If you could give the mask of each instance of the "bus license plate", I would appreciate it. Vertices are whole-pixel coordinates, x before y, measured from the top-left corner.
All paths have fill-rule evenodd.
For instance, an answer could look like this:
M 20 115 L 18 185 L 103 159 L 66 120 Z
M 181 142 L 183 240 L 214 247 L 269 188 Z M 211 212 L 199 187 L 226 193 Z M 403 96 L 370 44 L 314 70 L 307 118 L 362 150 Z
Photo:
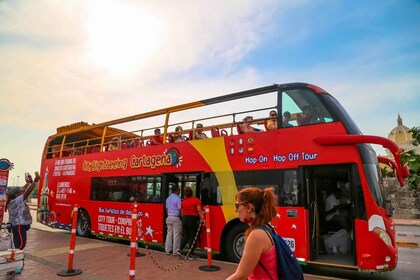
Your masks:
M 295 239 L 293 238 L 283 238 L 286 243 L 290 248 L 293 253 L 295 250 Z

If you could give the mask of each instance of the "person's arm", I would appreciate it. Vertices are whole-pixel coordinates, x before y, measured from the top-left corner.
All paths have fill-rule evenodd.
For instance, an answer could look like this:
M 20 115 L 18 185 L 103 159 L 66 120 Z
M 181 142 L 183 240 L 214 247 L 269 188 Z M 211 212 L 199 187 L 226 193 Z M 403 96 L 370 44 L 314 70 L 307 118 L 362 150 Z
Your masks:
M 197 207 L 197 211 L 199 215 L 200 219 L 200 222 L 204 223 L 204 215 L 202 209 L 201 204 L 198 204 Z
M 260 258 L 263 251 L 267 251 L 272 245 L 267 234 L 262 229 L 252 230 L 245 243 L 244 251 L 240 262 L 234 274 L 230 276 L 227 280 L 246 280 L 254 269 L 258 264 Z
M 35 175 L 35 179 L 33 181 L 31 177 L 29 177 L 28 185 L 24 191 L 23 196 L 24 200 L 26 200 L 29 196 L 37 184 L 40 179 L 40 177 L 38 173 L 36 171 Z
M 253 128 L 252 127 L 247 125 L 245 123 L 240 125 L 242 132 L 243 133 L 253 133 L 255 132 Z

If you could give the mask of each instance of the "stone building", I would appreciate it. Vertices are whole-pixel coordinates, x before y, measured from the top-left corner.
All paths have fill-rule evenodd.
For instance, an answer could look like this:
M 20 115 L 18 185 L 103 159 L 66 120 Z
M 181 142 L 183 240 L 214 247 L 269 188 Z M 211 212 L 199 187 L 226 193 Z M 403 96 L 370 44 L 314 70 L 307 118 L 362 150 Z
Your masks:
M 406 187 L 401 188 L 396 178 L 386 178 L 384 179 L 386 195 L 391 202 L 394 208 L 393 218 L 420 219 L 420 197 L 417 192 L 408 190 Z M 388 139 L 394 141 L 398 146 L 406 151 L 413 150 L 420 155 L 420 146 L 416 146 L 412 145 L 412 135 L 409 131 L 408 127 L 404 126 L 401 116 L 398 113 L 397 125 L 388 135 Z M 387 157 L 393 160 L 393 155 L 386 149 Z

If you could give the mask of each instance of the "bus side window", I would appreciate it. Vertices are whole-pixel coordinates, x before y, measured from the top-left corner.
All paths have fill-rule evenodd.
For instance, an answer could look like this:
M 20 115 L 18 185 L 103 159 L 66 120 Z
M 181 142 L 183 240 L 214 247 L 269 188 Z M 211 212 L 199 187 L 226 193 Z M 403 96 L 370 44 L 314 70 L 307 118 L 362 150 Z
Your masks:
M 297 181 L 297 171 L 295 170 L 284 170 L 283 194 L 283 200 L 279 202 L 279 205 L 288 206 L 297 206 L 299 203 L 299 191 Z

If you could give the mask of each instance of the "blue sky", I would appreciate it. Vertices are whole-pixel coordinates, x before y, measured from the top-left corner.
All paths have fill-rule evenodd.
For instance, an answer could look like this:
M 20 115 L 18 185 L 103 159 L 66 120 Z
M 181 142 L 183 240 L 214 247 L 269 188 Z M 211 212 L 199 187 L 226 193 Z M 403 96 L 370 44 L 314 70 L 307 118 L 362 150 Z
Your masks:
M 80 121 L 96 123 L 164 107 L 271 84 L 301 81 L 316 84 L 334 95 L 348 111 L 364 133 L 386 137 L 395 124 L 399 112 L 406 127 L 420 126 L 420 1 L 273 1 L 269 0 L 253 1 L 186 1 L 80 0 L 60 2 L 49 0 L 32 1 L 0 0 L 0 108 L 2 115 L 0 122 L 1 147 L 0 156 L 10 159 L 16 165 L 10 177 L 23 176 L 24 172 L 38 170 L 45 140 L 60 126 Z

